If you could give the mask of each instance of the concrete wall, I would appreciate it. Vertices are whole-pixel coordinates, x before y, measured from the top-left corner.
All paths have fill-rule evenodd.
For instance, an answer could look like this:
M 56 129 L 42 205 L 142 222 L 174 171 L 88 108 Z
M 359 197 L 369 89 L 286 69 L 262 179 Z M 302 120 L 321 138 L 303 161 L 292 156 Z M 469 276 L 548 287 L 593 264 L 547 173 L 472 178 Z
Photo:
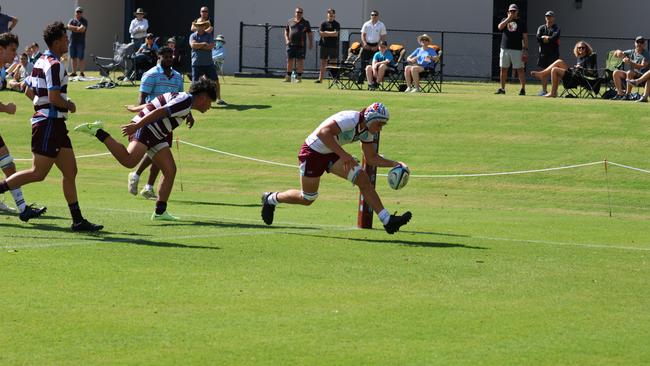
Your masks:
M 115 34 L 121 32 L 123 20 L 123 2 L 116 1 L 78 0 L 10 0 L 2 2 L 2 12 L 18 18 L 18 24 L 14 31 L 19 37 L 21 49 L 33 42 L 38 42 L 42 52 L 47 49 L 41 33 L 47 24 L 59 20 L 66 23 L 74 16 L 74 10 L 78 5 L 84 7 L 84 16 L 89 20 L 89 28 L 87 36 L 87 45 L 85 54 L 88 70 L 94 69 L 90 54 L 105 56 L 112 56 L 112 44 Z
M 43 40 L 42 33 L 45 25 L 58 20 L 65 22 L 69 20 L 74 12 L 75 6 L 75 0 L 49 0 L 45 1 L 31 0 L 6 0 L 1 2 L 1 12 L 18 18 L 18 22 L 16 27 L 13 32 L 18 35 L 20 43 L 20 50 L 30 43 L 35 42 L 39 44 L 41 51 L 45 50 L 46 46 Z

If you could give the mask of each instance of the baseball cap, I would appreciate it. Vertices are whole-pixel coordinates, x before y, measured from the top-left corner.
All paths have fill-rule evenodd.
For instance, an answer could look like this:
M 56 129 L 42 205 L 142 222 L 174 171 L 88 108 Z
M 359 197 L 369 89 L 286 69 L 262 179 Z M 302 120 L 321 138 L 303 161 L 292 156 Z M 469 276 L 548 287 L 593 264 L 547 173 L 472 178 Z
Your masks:
M 83 12 L 83 8 L 79 6 L 77 8 L 76 6 L 75 12 Z
M 641 36 L 637 36 L 635 39 L 635 41 L 641 41 L 641 40 L 645 41 L 645 37 Z
M 518 12 L 518 7 L 517 5 L 513 3 L 514 4 L 510 4 L 508 10 L 517 10 Z
M 546 16 L 550 16 L 554 17 L 555 15 L 556 14 L 552 11 L 550 10 L 546 12 L 545 15 Z

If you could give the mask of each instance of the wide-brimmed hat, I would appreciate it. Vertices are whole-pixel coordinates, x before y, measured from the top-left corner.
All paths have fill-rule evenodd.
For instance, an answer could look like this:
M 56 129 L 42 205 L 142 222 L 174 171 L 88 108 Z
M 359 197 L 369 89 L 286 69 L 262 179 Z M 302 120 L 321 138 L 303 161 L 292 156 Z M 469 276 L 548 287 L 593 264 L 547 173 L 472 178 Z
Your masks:
M 510 4 L 508 8 L 508 10 L 517 10 L 517 11 L 519 10 L 517 5 L 513 3 L 514 4 Z
M 644 36 L 640 36 L 640 35 L 636 37 L 635 40 L 636 41 L 645 41 L 645 37 Z
M 196 26 L 203 26 L 211 24 L 209 20 L 203 20 L 200 18 L 194 22 L 195 27 Z
M 167 42 L 168 43 L 176 43 L 176 41 L 174 37 L 172 37 L 168 39 Z
M 555 15 L 556 14 L 552 11 L 550 10 L 546 12 L 545 15 L 546 16 L 554 17 Z
M 431 42 L 431 38 L 427 33 L 423 34 L 417 37 L 417 41 L 419 42 L 423 39 L 427 39 L 430 43 Z
M 82 12 L 84 11 L 82 7 L 81 6 L 77 6 L 79 7 L 76 7 L 75 12 Z
M 224 43 L 226 43 L 225 39 L 223 35 L 220 34 L 216 36 L 214 40 L 216 41 L 220 41 Z
M 144 8 L 136 8 L 138 9 L 134 12 L 134 16 L 135 15 L 139 14 L 146 15 L 146 14 L 143 9 Z

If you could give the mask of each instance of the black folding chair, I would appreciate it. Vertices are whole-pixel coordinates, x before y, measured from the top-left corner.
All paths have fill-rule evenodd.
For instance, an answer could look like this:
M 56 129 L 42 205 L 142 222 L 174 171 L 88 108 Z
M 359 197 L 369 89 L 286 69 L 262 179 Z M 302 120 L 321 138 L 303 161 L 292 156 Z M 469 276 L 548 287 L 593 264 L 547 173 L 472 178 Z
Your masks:
M 435 62 L 432 66 L 428 67 L 422 72 L 420 74 L 420 85 L 421 91 L 425 93 L 434 92 L 442 92 L 443 75 L 442 74 L 442 51 L 439 46 L 434 44 L 435 45 L 429 45 L 429 47 L 435 50 L 437 54 Z
M 351 89 L 355 87 L 360 90 L 362 89 L 363 81 L 363 71 L 361 67 L 361 60 L 359 56 L 361 48 L 360 42 L 354 42 L 348 50 L 348 57 L 337 65 L 330 65 L 325 68 L 330 77 L 328 87 L 328 89 L 334 86 L 340 89 Z
M 388 65 L 386 72 L 384 76 L 384 80 L 379 87 L 382 91 L 399 90 L 399 85 L 404 83 L 402 62 L 406 51 L 404 46 L 400 44 L 392 44 L 388 47 L 393 56 L 394 63 Z

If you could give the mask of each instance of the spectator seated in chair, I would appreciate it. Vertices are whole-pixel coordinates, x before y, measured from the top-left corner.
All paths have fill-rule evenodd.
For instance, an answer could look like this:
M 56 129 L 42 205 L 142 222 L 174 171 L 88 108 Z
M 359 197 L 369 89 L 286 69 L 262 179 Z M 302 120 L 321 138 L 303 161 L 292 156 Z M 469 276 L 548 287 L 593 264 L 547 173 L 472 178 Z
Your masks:
M 646 44 L 645 38 L 641 36 L 637 36 L 635 40 L 635 48 L 624 51 L 620 50 L 614 51 L 614 56 L 623 60 L 623 65 L 629 70 L 615 70 L 612 75 L 613 80 L 616 88 L 617 94 L 612 100 L 631 100 L 630 95 L 632 91 L 633 85 L 629 84 L 623 86 L 623 80 L 628 79 L 634 79 L 640 76 L 648 70 L 650 55 L 645 48 Z
M 31 75 L 32 70 L 33 66 L 28 60 L 28 55 L 24 53 L 20 55 L 20 59 L 19 63 L 12 65 L 11 76 L 7 81 L 7 88 L 15 91 L 22 92 L 25 90 L 25 78 Z
M 561 79 L 568 85 L 576 83 L 576 78 L 580 75 L 589 75 L 595 73 L 596 67 L 594 60 L 592 56 L 593 50 L 589 44 L 583 41 L 578 41 L 574 48 L 574 54 L 577 59 L 575 66 L 569 67 L 565 60 L 559 59 L 554 62 L 545 69 L 541 71 L 532 71 L 531 75 L 536 78 L 541 80 L 550 77 L 552 86 L 551 91 L 543 96 L 548 97 L 557 97 L 557 93 L 560 81 Z
M 385 73 L 390 65 L 394 64 L 394 60 L 392 52 L 388 48 L 387 41 L 381 41 L 379 44 L 379 50 L 373 55 L 372 64 L 367 66 L 365 70 L 368 83 L 368 90 L 376 90 L 381 83 L 383 82 Z
M 143 73 L 151 68 L 156 65 L 157 61 L 157 55 L 158 47 L 155 43 L 153 34 L 150 33 L 146 35 L 145 41 L 136 52 L 134 59 L 135 76 L 129 76 L 129 79 L 135 80 L 139 80 Z
M 639 100 L 636 101 L 644 103 L 648 102 L 648 98 L 650 95 L 650 83 L 647 81 L 650 80 L 650 71 L 647 71 L 637 79 L 629 79 L 625 81 L 630 85 L 637 86 L 642 86 L 645 82 L 644 93 Z
M 220 34 L 215 37 L 215 46 L 212 50 L 212 59 L 215 64 L 218 73 L 222 73 L 223 64 L 225 60 L 225 52 L 226 54 L 225 45 L 226 42 L 224 36 Z
M 437 53 L 433 48 L 429 47 L 432 39 L 426 34 L 418 36 L 418 41 L 421 46 L 412 52 L 407 58 L 408 65 L 405 67 L 404 72 L 407 88 L 404 92 L 420 92 L 420 74 L 430 68 L 434 67 L 436 62 L 438 61 Z

